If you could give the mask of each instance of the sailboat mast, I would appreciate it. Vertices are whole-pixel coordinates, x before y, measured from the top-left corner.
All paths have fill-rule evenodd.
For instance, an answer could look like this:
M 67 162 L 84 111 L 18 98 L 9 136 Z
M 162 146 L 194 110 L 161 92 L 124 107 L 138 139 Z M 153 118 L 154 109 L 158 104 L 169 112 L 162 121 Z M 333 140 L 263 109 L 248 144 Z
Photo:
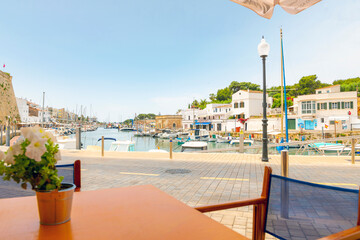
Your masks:
M 283 103 L 284 105 L 284 93 L 283 76 L 283 64 L 282 51 L 282 47 L 281 48 L 281 137 L 284 137 L 284 119 L 284 108 Z M 281 47 L 282 45 L 282 30 L 280 27 L 280 37 L 281 43 L 280 41 Z
M 283 40 L 281 37 L 281 41 L 282 57 L 282 70 L 284 86 L 284 96 L 285 108 L 284 106 L 285 114 L 285 126 L 286 138 L 286 142 L 290 141 L 289 140 L 288 135 L 288 124 L 287 109 L 287 105 L 286 88 L 285 74 L 284 61 L 284 57 L 283 44 Z
M 44 108 L 45 96 L 45 92 L 43 92 L 43 100 L 42 115 L 42 127 L 44 127 L 44 115 L 45 111 Z

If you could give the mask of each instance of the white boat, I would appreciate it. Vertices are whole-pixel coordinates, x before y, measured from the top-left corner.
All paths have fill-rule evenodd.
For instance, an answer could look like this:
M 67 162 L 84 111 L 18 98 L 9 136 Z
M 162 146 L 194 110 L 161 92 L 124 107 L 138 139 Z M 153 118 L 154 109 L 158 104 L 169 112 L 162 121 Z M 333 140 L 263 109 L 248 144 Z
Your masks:
M 248 145 L 251 146 L 254 142 L 253 140 L 245 139 L 244 140 L 244 145 Z M 239 144 L 240 140 L 238 139 L 234 139 L 230 141 L 230 144 L 232 145 L 236 144 Z
M 198 141 L 190 141 L 192 142 L 187 142 L 182 145 L 181 148 L 182 146 L 181 152 L 191 152 L 198 151 L 207 150 L 207 144 L 206 142 Z
M 124 127 L 119 130 L 121 131 L 135 131 L 135 129 L 128 127 Z
M 162 134 L 161 133 L 160 138 L 165 139 L 170 139 L 170 138 L 174 139 L 178 136 L 177 135 L 176 133 L 168 133 L 166 132 Z
M 48 132 L 52 134 L 56 139 L 56 143 L 59 145 L 59 149 L 76 149 L 76 140 L 75 138 L 71 138 L 67 136 L 60 136 L 60 134 L 58 130 L 52 129 L 47 129 L 46 132 Z
M 148 152 L 152 152 L 163 153 L 169 153 L 165 150 L 159 149 L 151 149 L 153 150 L 149 150 Z
M 205 129 L 197 129 L 193 130 L 193 131 L 190 136 L 190 140 L 195 141 L 208 141 L 209 137 L 209 132 Z
M 135 143 L 134 141 L 126 140 L 124 141 L 116 141 L 111 143 L 109 151 L 122 152 L 130 152 L 135 150 Z
M 134 133 L 135 138 L 136 137 L 140 137 L 143 136 L 143 133 L 141 132 L 138 132 Z
M 216 142 L 217 138 L 221 136 L 218 135 L 210 135 L 208 141 L 209 142 Z
M 150 137 L 151 135 L 150 131 L 147 131 L 143 133 L 143 136 L 146 137 Z
M 229 142 L 233 139 L 232 138 L 231 136 L 226 136 L 228 137 L 218 137 L 216 141 L 218 143 L 231 143 Z
M 57 137 L 57 144 L 59 145 L 59 149 L 76 149 L 76 140 L 75 138 L 61 137 Z

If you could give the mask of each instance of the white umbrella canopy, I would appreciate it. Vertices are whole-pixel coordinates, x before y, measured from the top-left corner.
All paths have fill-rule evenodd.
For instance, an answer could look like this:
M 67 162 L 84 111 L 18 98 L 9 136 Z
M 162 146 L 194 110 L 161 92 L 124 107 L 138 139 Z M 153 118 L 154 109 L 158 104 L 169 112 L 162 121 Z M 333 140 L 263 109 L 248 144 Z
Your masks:
M 272 17 L 274 8 L 278 4 L 287 12 L 291 14 L 296 14 L 300 12 L 321 1 L 322 0 L 230 0 L 248 8 L 252 10 L 259 15 L 265 18 L 269 19 Z

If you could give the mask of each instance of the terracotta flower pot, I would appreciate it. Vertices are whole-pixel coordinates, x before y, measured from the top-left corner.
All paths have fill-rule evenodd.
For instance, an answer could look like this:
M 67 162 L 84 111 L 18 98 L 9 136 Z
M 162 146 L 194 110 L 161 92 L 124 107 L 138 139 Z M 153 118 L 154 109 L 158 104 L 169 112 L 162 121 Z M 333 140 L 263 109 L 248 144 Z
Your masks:
M 61 183 L 61 190 L 45 191 L 37 191 L 36 194 L 38 206 L 40 220 L 40 224 L 47 225 L 55 225 L 64 223 L 69 221 L 71 216 L 71 212 L 72 202 L 74 190 L 76 186 L 70 183 Z

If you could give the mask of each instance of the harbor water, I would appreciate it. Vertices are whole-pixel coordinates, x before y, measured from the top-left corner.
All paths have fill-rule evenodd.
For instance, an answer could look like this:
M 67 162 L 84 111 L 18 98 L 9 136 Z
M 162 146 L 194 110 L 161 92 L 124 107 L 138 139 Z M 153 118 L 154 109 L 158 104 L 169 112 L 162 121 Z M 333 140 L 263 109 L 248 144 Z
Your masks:
M 134 136 L 135 132 L 131 131 L 119 131 L 116 129 L 109 129 L 99 128 L 94 131 L 84 132 L 83 131 L 81 135 L 83 147 L 81 148 L 85 149 L 91 145 L 101 146 L 101 137 L 104 136 L 104 138 L 113 138 L 117 140 L 117 141 L 132 140 L 135 142 L 135 151 L 147 152 L 147 151 L 155 149 L 159 149 L 169 151 L 170 147 L 169 139 L 162 139 L 150 137 L 140 137 Z M 208 150 L 229 148 L 233 148 L 239 145 L 231 145 L 227 143 L 208 142 Z M 173 152 L 181 152 L 181 146 L 175 140 L 173 143 Z M 309 149 L 302 153 L 304 155 L 320 155 L 316 150 Z M 105 140 L 104 145 L 105 151 L 108 151 L 113 140 Z M 262 153 L 257 149 L 246 149 L 244 153 Z M 269 148 L 269 154 L 279 154 L 279 152 L 274 148 Z M 298 149 L 289 149 L 289 154 L 294 155 Z M 254 145 L 262 145 L 262 143 L 255 140 Z M 335 154 L 328 153 L 325 155 L 333 155 Z

